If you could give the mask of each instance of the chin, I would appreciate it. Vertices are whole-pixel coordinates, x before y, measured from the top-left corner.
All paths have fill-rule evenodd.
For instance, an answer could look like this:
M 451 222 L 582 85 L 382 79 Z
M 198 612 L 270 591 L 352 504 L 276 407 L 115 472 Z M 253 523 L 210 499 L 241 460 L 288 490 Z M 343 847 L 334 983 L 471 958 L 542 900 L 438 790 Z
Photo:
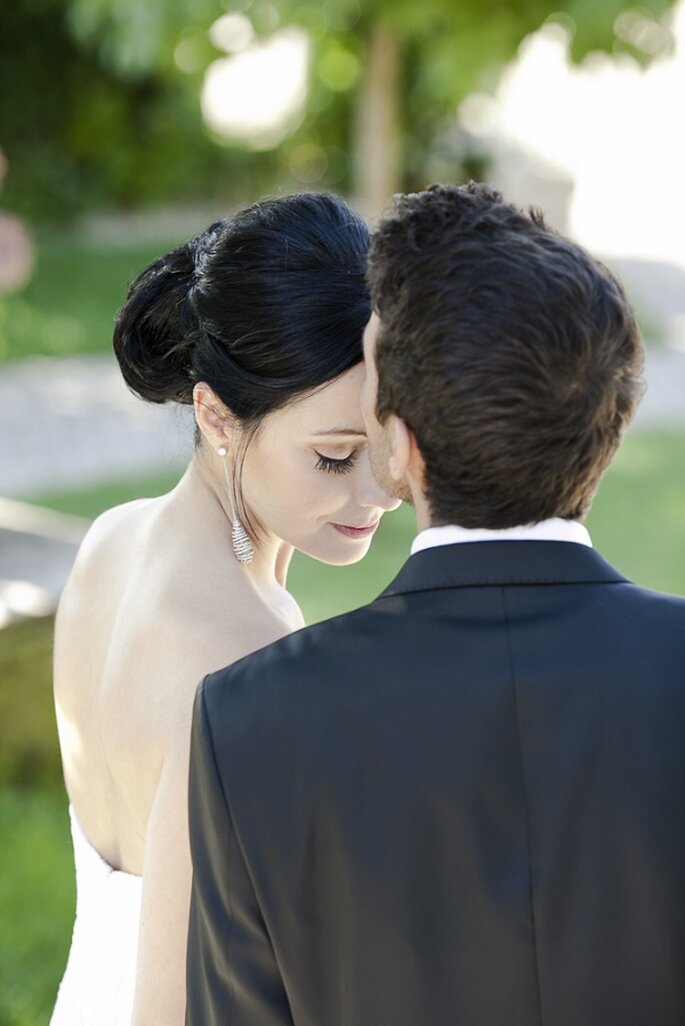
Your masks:
M 327 546 L 320 549 L 300 549 L 304 554 L 325 564 L 335 566 L 343 566 L 355 564 L 367 555 L 371 544 L 371 538 L 363 541 L 351 542 L 347 545 Z

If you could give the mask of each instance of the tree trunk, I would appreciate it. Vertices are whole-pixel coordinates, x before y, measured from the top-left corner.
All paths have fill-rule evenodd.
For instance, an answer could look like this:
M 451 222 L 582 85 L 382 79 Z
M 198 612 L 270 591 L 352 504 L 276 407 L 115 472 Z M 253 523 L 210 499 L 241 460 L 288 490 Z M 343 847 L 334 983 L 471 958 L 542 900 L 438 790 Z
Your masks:
M 378 21 L 372 27 L 368 40 L 363 74 L 356 113 L 355 166 L 355 197 L 362 211 L 368 216 L 377 216 L 387 204 L 392 194 L 401 188 L 402 174 L 400 100 L 401 55 L 399 36 L 388 26 Z

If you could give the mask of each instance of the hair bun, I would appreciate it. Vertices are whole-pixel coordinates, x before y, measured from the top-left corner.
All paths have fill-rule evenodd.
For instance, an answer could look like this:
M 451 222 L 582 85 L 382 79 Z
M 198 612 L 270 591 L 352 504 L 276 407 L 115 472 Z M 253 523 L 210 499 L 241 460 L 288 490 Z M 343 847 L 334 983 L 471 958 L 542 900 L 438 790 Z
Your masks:
M 188 404 L 192 402 L 193 381 L 192 372 L 192 352 L 197 332 L 197 321 L 189 298 L 195 274 L 195 253 L 199 240 L 193 240 L 178 247 L 156 261 L 138 275 L 129 288 L 127 298 L 117 317 L 113 337 L 113 346 L 123 377 L 131 390 L 147 401 L 161 403 L 172 401 Z

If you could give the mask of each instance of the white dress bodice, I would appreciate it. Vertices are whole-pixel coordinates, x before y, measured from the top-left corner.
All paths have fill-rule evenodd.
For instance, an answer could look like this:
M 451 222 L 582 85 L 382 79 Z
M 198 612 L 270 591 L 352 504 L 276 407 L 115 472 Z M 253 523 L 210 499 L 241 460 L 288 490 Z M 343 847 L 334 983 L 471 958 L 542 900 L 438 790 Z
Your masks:
M 142 877 L 113 869 L 90 844 L 70 807 L 70 814 L 76 873 L 76 914 L 68 962 L 60 987 L 50 1026 L 130 1026 L 133 1004 L 142 886 Z

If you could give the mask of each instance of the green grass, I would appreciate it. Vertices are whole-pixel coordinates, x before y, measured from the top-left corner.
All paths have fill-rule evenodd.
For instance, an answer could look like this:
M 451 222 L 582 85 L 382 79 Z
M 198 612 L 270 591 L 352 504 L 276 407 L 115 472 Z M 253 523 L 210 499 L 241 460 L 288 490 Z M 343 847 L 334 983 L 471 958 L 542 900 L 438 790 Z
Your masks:
M 0 298 L 0 362 L 40 355 L 56 356 L 110 351 L 114 318 L 125 297 L 128 284 L 137 273 L 164 251 L 164 244 L 154 243 L 117 248 L 88 244 L 68 234 L 48 234 L 36 239 L 37 263 L 34 275 L 28 286 L 18 294 Z
M 60 512 L 93 519 L 108 508 L 139 498 L 160 495 L 172 489 L 177 483 L 180 477 L 180 473 L 170 473 L 164 475 L 148 477 L 141 479 L 102 482 L 80 491 L 52 492 L 26 497 L 26 501 Z
M 0 788 L 0 795 L 0 990 L 0 1026 L 47 1026 L 70 943 L 75 901 L 72 858 L 66 801 L 61 793 Z
M 658 590 L 685 595 L 685 433 L 661 431 L 657 432 L 635 432 L 630 435 L 604 478 L 588 521 L 595 545 L 614 566 L 637 583 Z

